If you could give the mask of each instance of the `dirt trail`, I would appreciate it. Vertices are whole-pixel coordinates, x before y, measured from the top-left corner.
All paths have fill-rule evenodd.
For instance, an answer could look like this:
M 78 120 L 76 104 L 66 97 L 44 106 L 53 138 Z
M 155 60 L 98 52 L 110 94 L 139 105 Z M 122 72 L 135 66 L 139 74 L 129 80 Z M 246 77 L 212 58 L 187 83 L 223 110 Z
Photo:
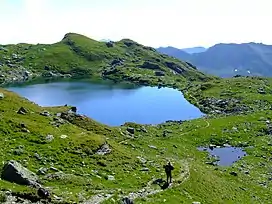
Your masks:
M 163 191 L 162 189 L 158 189 L 158 186 L 152 184 L 157 179 L 153 179 L 147 183 L 147 186 L 135 192 L 132 192 L 125 196 L 121 195 L 119 197 L 120 199 L 126 197 L 132 200 L 134 200 L 140 198 L 145 198 L 151 195 L 153 195 L 159 193 Z M 173 183 L 165 190 L 176 187 L 180 185 L 186 181 L 190 176 L 189 165 L 188 161 L 184 160 L 178 162 L 182 167 L 180 170 L 179 176 L 173 178 Z M 100 204 L 109 199 L 114 195 L 112 194 L 98 194 L 93 196 L 88 200 L 82 203 L 83 204 Z
M 126 197 L 132 200 L 134 200 L 140 198 L 145 198 L 148 196 L 153 195 L 159 193 L 163 191 L 162 189 L 158 189 L 153 185 L 152 185 L 155 180 L 156 179 L 154 179 L 149 182 L 148 182 L 147 186 L 141 189 L 136 192 L 129 193 L 127 196 L 123 196 L 121 197 Z M 181 164 L 183 168 L 180 171 L 179 177 L 173 178 L 173 182 L 166 190 L 170 188 L 176 187 L 180 185 L 186 181 L 190 176 L 189 166 L 188 162 L 183 160 L 179 163 Z

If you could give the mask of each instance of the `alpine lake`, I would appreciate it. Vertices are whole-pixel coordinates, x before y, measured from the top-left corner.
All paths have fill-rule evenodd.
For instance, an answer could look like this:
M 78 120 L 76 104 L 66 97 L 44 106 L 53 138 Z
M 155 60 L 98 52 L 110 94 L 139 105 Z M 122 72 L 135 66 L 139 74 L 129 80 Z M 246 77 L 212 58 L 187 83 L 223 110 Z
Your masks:
M 188 102 L 180 91 L 170 88 L 160 88 L 156 87 L 140 86 L 124 83 L 115 83 L 111 81 L 91 80 L 80 79 L 74 80 L 60 80 L 42 81 L 20 84 L 13 84 L 6 87 L 5 88 L 18 94 L 41 106 L 56 106 L 65 105 L 65 104 L 77 107 L 77 112 L 87 116 L 101 123 L 113 126 L 123 125 L 126 122 L 133 122 L 141 124 L 157 124 L 162 123 L 168 120 L 188 120 L 198 118 L 205 115 L 196 107 Z

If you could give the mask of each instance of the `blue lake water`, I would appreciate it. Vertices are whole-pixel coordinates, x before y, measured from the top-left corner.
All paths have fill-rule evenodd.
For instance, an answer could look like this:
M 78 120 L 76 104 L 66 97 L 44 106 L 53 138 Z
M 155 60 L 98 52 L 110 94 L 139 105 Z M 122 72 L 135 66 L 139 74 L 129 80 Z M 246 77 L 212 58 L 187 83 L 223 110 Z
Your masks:
M 199 109 L 191 104 L 184 98 L 182 93 L 177 90 L 169 88 L 146 87 L 121 84 L 95 82 L 83 80 L 76 81 L 61 81 L 57 82 L 33 84 L 17 85 L 6 87 L 9 90 L 13 91 L 30 100 L 42 106 L 72 105 L 77 107 L 78 113 L 83 114 L 102 123 L 114 126 L 120 125 L 126 122 L 134 122 L 142 124 L 158 124 L 166 121 L 167 120 L 185 120 L 198 118 L 204 115 Z

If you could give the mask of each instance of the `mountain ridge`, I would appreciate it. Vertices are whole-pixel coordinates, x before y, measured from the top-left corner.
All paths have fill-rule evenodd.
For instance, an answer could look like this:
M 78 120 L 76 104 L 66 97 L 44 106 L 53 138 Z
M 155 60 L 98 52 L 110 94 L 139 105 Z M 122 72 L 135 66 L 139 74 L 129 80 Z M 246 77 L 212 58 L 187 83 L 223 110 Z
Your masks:
M 189 64 L 165 55 L 160 54 L 155 49 L 140 44 L 130 39 L 123 39 L 117 42 L 100 42 L 79 34 L 73 33 L 66 33 L 61 41 L 53 44 L 40 44 L 34 45 L 21 43 L 16 45 L 0 45 L 0 76 L 1 74 L 0 83 L 8 83 L 14 81 L 27 80 L 33 77 L 72 77 L 70 76 L 110 78 L 118 81 L 122 76 L 122 80 L 127 79 L 131 81 L 135 80 L 141 83 L 146 83 L 145 81 L 153 80 L 154 84 L 163 83 L 169 76 L 174 76 L 180 80 L 186 80 L 190 78 L 195 79 L 211 78 L 197 70 Z M 145 77 L 146 74 L 153 75 L 152 77 Z
M 185 55 L 183 50 L 175 49 L 175 53 L 172 53 L 167 50 L 157 49 L 164 54 L 168 54 L 179 59 L 188 61 L 198 67 L 198 69 L 206 73 L 207 73 L 222 77 L 231 77 L 236 75 L 265 76 L 272 76 L 272 45 L 266 45 L 262 43 L 256 43 L 250 42 L 248 43 L 242 43 L 238 44 L 234 43 L 220 43 L 213 46 L 209 48 L 204 52 Z

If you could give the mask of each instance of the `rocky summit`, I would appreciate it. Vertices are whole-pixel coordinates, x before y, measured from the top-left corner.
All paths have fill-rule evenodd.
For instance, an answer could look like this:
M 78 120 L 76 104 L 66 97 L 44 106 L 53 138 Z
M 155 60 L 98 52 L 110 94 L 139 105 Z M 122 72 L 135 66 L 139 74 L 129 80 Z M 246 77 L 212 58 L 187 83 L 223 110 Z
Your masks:
M 98 42 L 78 34 L 68 33 L 60 42 L 50 45 L 36 44 L 2 45 L 0 51 L 0 64 L 1 84 L 5 86 L 10 83 L 18 82 L 26 84 L 39 79 L 47 80 L 51 79 L 80 77 L 114 81 L 160 87 L 165 86 L 179 90 L 189 102 L 198 107 L 206 115 L 197 119 L 182 121 L 169 120 L 159 124 L 137 124 L 129 121 L 122 125 L 113 127 L 102 124 L 82 114 L 78 108 L 69 104 L 53 107 L 42 107 L 4 88 L 0 88 L 0 158 L 1 164 L 0 203 L 83 203 L 87 204 L 110 203 L 130 204 L 135 203 L 169 203 L 173 204 L 188 203 L 271 203 L 272 181 L 271 163 L 272 141 L 272 79 L 257 77 L 238 77 L 223 79 L 206 75 L 198 71 L 193 65 L 159 53 L 152 48 L 141 45 L 134 41 L 127 39 L 116 42 Z M 223 150 L 240 149 L 243 154 L 239 154 L 225 165 L 220 165 L 222 160 L 229 157 Z M 169 162 L 174 168 L 171 173 L 172 182 L 166 182 L 165 165 Z M 220 152 L 220 155 L 212 155 L 211 152 Z

